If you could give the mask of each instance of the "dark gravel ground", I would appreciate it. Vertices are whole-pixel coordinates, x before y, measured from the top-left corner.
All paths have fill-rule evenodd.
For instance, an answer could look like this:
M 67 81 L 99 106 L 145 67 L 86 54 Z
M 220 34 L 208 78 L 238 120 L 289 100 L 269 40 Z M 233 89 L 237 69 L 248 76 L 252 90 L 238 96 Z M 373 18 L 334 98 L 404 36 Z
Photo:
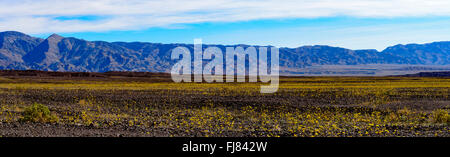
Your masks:
M 99 127 L 76 125 L 49 124 L 35 123 L 22 123 L 17 122 L 13 123 L 0 123 L 0 135 L 3 137 L 197 137 L 191 134 L 186 134 L 175 129 L 159 129 L 155 130 L 150 128 L 140 127 L 119 126 L 109 127 Z M 413 132 L 409 126 L 388 126 L 388 128 L 398 130 L 397 134 L 390 136 L 395 137 L 435 137 L 437 133 L 441 137 L 450 137 L 450 128 L 446 125 L 434 125 L 432 126 L 427 126 L 415 127 Z M 252 133 L 267 134 L 263 132 L 228 132 L 221 135 L 227 137 L 246 137 L 251 136 Z M 287 136 L 292 136 L 292 134 L 280 132 L 276 132 L 277 134 Z M 385 137 L 378 135 L 369 135 L 373 137 Z M 357 134 L 351 135 L 351 134 L 347 136 L 358 136 Z M 200 137 L 202 135 L 196 135 Z
M 207 91 L 207 93 L 194 91 L 157 89 L 143 90 L 106 90 L 84 89 L 54 89 L 50 90 L 44 89 L 0 88 L 0 103 L 2 110 L 0 125 L 0 136 L 5 137 L 140 137 L 148 136 L 159 137 L 182 136 L 186 137 L 205 136 L 202 126 L 190 125 L 192 128 L 178 128 L 174 125 L 182 123 L 169 120 L 186 120 L 197 115 L 192 114 L 204 114 L 217 109 L 225 108 L 227 112 L 233 113 L 234 118 L 241 118 L 248 123 L 248 117 L 239 117 L 244 107 L 258 107 L 260 110 L 252 115 L 256 117 L 264 112 L 280 114 L 296 110 L 301 114 L 313 109 L 320 109 L 320 112 L 327 111 L 331 114 L 336 110 L 344 114 L 360 113 L 364 115 L 379 112 L 385 116 L 391 113 L 397 113 L 406 108 L 411 112 L 417 112 L 424 115 L 427 120 L 432 112 L 438 109 L 449 110 L 450 102 L 447 93 L 450 88 L 425 88 L 421 89 L 397 88 L 384 95 L 386 100 L 372 107 L 366 105 L 380 100 L 379 95 L 374 94 L 360 95 L 340 89 L 316 91 L 282 89 L 275 95 L 243 94 L 232 91 Z M 376 134 L 365 128 L 358 130 L 346 130 L 346 136 L 361 136 L 358 132 L 370 132 L 362 136 L 386 136 L 429 137 L 433 136 L 450 137 L 449 125 L 444 123 L 440 124 L 433 124 L 421 119 L 418 124 L 406 121 L 401 125 L 384 125 L 379 127 L 396 132 L 389 134 Z M 23 112 L 23 108 L 35 102 L 45 104 L 51 111 L 59 116 L 61 121 L 57 123 L 43 123 L 19 122 L 18 119 Z M 265 130 L 258 128 L 259 124 L 248 124 L 253 127 L 243 131 L 232 129 L 227 130 L 217 135 L 211 136 L 234 137 L 264 136 L 266 135 L 295 136 L 286 129 Z M 16 78 L 11 80 L 0 80 L 0 83 L 34 82 L 43 83 L 67 83 L 65 79 L 59 78 L 55 81 L 50 78 L 40 80 L 31 78 L 24 79 Z M 197 111 L 209 104 L 216 104 L 206 113 L 199 112 L 185 113 L 176 111 Z M 130 80 L 121 78 L 118 80 L 102 80 L 102 78 L 93 78 L 87 81 L 108 81 L 126 82 Z M 139 118 L 138 121 L 146 125 L 129 125 L 129 121 L 134 120 L 132 116 Z M 79 117 L 86 111 L 93 118 L 85 120 Z M 341 136 L 334 133 L 322 132 L 322 136 Z M 165 126 L 154 126 L 153 121 L 163 122 Z M 149 82 L 146 78 L 137 78 L 133 81 Z M 121 120 L 116 120 L 119 113 L 125 115 Z M 90 124 L 82 123 L 90 120 L 95 123 Z M 354 127 L 342 124 L 345 129 Z M 79 78 L 70 80 L 76 84 Z M 114 115 L 110 119 L 106 118 L 109 114 Z M 69 120 L 70 117 L 81 121 Z M 276 123 L 283 124 L 283 119 Z M 315 79 L 307 79 L 313 83 Z M 201 124 L 208 126 L 209 122 Z M 360 125 L 365 127 L 367 122 Z M 368 79 L 360 82 L 369 81 L 373 80 Z M 169 118 L 168 114 L 175 114 Z M 239 123 L 239 119 L 232 119 Z M 229 92 L 222 96 L 223 92 Z M 87 101 L 81 104 L 81 100 Z M 190 129 L 189 133 L 184 131 Z

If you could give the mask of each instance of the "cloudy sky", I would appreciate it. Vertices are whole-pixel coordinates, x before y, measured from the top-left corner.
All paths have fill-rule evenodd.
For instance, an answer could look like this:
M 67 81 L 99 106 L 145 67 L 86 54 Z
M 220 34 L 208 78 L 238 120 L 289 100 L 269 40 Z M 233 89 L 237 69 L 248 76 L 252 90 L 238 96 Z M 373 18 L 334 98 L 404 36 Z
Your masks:
M 71 0 L 0 0 L 0 31 L 14 30 L 44 38 L 52 33 L 92 40 L 117 41 L 137 41 L 167 43 L 192 43 L 194 38 L 202 38 L 204 43 L 225 44 L 240 44 L 273 45 L 281 47 L 296 47 L 304 45 L 326 45 L 337 46 L 355 49 L 376 49 L 381 50 L 388 46 L 397 44 L 416 43 L 424 43 L 436 41 L 450 41 L 450 1 L 446 0 L 283 0 L 188 0 Z

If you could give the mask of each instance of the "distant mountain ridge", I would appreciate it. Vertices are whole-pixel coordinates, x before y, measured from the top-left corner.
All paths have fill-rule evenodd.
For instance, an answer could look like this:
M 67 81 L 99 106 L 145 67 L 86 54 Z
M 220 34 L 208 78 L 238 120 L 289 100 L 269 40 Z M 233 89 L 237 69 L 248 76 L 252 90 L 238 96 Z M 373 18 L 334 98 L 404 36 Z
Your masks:
M 10 69 L 23 70 L 27 69 L 51 71 L 97 72 L 116 71 L 168 72 L 175 61 L 170 59 L 171 50 L 178 46 L 184 46 L 192 50 L 193 44 L 167 44 L 140 42 L 118 42 L 88 41 L 71 37 L 64 37 L 54 34 L 45 39 L 33 37 L 19 32 L 11 31 L 6 32 L 0 32 L 0 69 Z M 435 43 L 421 44 L 395 45 L 387 48 L 380 52 L 376 50 L 352 50 L 344 48 L 327 46 L 326 45 L 304 46 L 296 48 L 280 48 L 280 68 L 282 72 L 286 73 L 310 66 L 317 65 L 350 65 L 383 64 L 426 65 L 450 65 L 450 42 L 433 42 Z M 225 45 L 213 45 L 217 46 L 225 51 Z M 246 47 L 249 45 L 233 45 Z M 212 45 L 204 45 L 205 48 Z

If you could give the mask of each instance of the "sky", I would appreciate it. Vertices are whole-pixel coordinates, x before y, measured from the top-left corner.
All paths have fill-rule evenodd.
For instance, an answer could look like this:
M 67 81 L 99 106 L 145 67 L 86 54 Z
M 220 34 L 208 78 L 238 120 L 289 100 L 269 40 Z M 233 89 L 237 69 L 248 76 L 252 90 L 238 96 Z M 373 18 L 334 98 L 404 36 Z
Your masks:
M 45 38 L 51 34 L 56 33 L 66 37 L 75 37 L 87 40 L 118 41 L 134 41 L 164 43 L 193 43 L 194 39 L 201 38 L 205 44 L 227 44 L 271 45 L 279 47 L 297 47 L 307 45 L 326 45 L 342 47 L 353 49 L 375 49 L 382 50 L 389 46 L 412 43 L 427 43 L 437 41 L 450 41 L 450 1 L 446 0 L 286 0 L 186 0 L 80 0 L 0 0 L 0 31 L 18 31 L 39 37 Z

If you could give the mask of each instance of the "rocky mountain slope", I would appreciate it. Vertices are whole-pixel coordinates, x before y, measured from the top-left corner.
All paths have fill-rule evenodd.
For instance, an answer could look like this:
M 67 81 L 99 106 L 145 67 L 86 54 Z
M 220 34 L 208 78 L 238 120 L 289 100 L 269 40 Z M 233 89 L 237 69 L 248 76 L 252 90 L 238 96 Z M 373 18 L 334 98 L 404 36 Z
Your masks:
M 14 69 L 18 70 L 29 69 L 51 71 L 73 71 L 94 72 L 117 71 L 135 71 L 158 72 L 168 72 L 175 61 L 170 59 L 171 50 L 178 46 L 183 46 L 187 47 L 193 51 L 193 44 L 168 44 L 137 42 L 116 42 L 90 41 L 69 37 L 64 37 L 54 34 L 45 39 L 36 38 L 19 32 L 9 31 L 0 33 L 0 69 Z M 322 45 L 310 46 L 304 46 L 296 48 L 280 48 L 280 65 L 282 70 L 286 73 L 293 70 L 316 65 L 350 65 L 383 64 L 424 65 L 450 65 L 450 42 L 435 42 L 427 44 L 419 44 L 397 45 L 388 48 L 380 52 L 376 50 L 353 50 L 342 48 Z M 225 52 L 225 45 L 213 45 L 219 47 Z M 204 48 L 210 46 L 204 44 Z M 249 45 L 238 45 L 246 47 Z

